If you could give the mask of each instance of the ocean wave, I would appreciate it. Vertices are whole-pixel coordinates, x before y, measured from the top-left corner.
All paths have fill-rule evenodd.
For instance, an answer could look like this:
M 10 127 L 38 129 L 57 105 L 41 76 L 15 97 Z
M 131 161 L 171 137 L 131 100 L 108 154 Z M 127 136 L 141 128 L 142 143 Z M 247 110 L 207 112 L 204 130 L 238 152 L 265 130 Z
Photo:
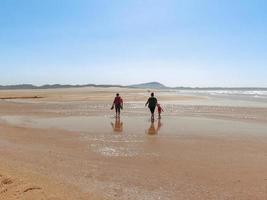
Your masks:
M 191 93 L 198 94 L 215 95 L 219 95 L 236 96 L 244 96 L 256 98 L 267 98 L 267 91 L 263 90 L 180 90 L 179 93 Z

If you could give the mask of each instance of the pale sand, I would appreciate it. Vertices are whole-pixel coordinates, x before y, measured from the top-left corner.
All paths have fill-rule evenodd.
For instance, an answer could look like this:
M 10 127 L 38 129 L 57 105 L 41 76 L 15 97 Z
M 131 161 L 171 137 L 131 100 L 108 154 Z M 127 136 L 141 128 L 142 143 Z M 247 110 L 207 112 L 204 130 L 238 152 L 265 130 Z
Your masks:
M 0 98 L 12 98 L 0 101 L 0 200 L 26 199 L 42 199 L 47 200 L 64 199 L 154 199 L 252 199 L 267 199 L 267 103 L 238 100 L 185 95 L 162 91 L 155 91 L 165 110 L 162 119 L 151 124 L 148 111 L 143 107 L 149 93 L 145 90 L 106 88 L 83 88 L 81 89 L 67 89 L 23 91 L 0 91 Z M 110 107 L 114 95 L 117 91 L 121 92 L 126 103 L 120 121 L 116 121 Z M 26 98 L 36 96 L 44 98 Z

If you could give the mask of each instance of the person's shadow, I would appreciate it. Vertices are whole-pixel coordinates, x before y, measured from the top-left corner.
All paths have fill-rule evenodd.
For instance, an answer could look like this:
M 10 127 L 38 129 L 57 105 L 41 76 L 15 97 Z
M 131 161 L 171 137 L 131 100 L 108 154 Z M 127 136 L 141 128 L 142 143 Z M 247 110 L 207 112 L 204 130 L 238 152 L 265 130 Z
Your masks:
M 115 121 L 115 123 L 111 122 L 111 125 L 113 129 L 113 132 L 118 133 L 124 132 L 123 131 L 123 122 L 120 121 L 120 118 L 116 118 Z
M 158 133 L 160 130 L 162 126 L 161 120 L 159 118 L 157 122 L 157 128 L 155 125 L 155 120 L 151 119 L 151 123 L 150 126 L 146 131 L 147 134 L 150 135 L 154 135 L 158 134 Z

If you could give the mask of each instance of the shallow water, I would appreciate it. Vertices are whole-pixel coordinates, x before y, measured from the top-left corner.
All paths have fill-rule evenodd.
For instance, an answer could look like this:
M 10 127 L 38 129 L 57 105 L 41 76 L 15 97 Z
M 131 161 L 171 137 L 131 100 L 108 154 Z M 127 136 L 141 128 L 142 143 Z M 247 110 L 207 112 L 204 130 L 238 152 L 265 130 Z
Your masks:
M 198 117 L 191 117 L 165 116 L 161 119 L 156 119 L 152 122 L 149 117 L 127 116 L 117 119 L 112 116 L 105 115 L 107 116 L 83 116 L 61 117 L 49 117 L 45 118 L 30 116 L 4 116 L 0 118 L 0 120 L 12 125 L 34 128 L 47 129 L 56 129 L 89 134 L 109 134 L 126 135 L 130 136 L 135 135 L 147 135 L 170 136 L 177 136 L 187 134 L 201 135 L 206 134 L 241 134 L 266 134 L 266 124 L 247 122 L 206 118 Z
M 77 132 L 80 141 L 88 143 L 88 149 L 103 156 L 114 157 L 120 157 L 147 156 L 151 157 L 158 156 L 156 152 L 146 151 L 154 146 L 154 142 L 159 143 L 165 139 L 176 141 L 185 137 L 198 136 L 224 136 L 229 137 L 251 135 L 266 135 L 267 128 L 266 124 L 242 122 L 240 121 L 214 119 L 195 117 L 189 117 L 165 116 L 161 119 L 156 119 L 153 121 L 148 117 L 139 117 L 129 116 L 118 119 L 111 116 L 83 116 L 61 117 L 54 117 L 46 118 L 23 116 L 3 116 L 0 119 L 9 124 L 23 127 L 43 129 L 51 129 L 64 130 L 73 132 Z

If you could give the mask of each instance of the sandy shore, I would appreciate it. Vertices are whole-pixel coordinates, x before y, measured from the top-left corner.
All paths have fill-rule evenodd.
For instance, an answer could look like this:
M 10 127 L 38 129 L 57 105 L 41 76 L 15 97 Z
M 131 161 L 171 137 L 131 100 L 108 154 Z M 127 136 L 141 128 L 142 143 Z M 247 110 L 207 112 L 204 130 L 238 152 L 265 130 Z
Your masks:
M 189 94 L 182 94 L 172 91 L 155 91 L 165 110 L 162 119 L 151 123 L 148 110 L 143 107 L 149 93 L 145 90 L 106 88 L 82 88 L 75 89 L 0 91 L 0 173 L 0 199 L 6 200 L 21 199 L 67 200 L 78 199 L 149 199 L 174 199 L 192 200 L 207 199 L 249 199 L 258 200 L 267 199 L 267 102 L 249 101 Z M 123 95 L 125 102 L 123 113 L 120 121 L 116 120 L 110 107 L 114 94 L 117 90 Z

